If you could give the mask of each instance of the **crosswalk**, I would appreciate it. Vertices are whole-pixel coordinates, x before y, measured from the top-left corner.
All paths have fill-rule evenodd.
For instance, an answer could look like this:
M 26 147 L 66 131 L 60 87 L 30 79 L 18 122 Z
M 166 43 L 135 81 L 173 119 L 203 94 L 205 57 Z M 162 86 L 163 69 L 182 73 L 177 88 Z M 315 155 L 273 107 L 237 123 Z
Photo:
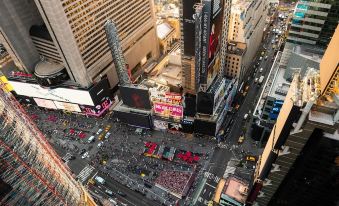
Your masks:
M 216 183 L 219 183 L 220 179 L 221 178 L 209 172 L 205 172 L 204 174 L 204 178 L 205 177 L 210 180 L 212 180 Z
M 226 170 L 225 171 L 223 177 L 224 178 L 226 179 L 230 174 L 234 174 L 236 170 L 236 165 L 239 161 L 235 159 L 231 159 L 227 164 Z
M 66 153 L 66 154 L 63 158 L 62 156 L 62 161 L 63 159 L 65 163 L 68 163 L 72 155 L 71 153 Z
M 77 177 L 79 181 L 83 183 L 91 174 L 94 170 L 95 168 L 93 166 L 87 165 L 86 167 L 81 170 Z

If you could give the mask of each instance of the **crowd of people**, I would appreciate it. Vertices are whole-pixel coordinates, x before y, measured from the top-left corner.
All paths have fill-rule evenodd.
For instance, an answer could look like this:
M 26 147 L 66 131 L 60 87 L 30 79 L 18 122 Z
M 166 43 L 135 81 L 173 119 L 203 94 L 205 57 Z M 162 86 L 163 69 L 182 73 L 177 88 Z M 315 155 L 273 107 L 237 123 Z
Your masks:
M 192 178 L 192 172 L 171 171 L 162 171 L 159 175 L 155 181 L 155 184 L 168 190 L 171 192 L 176 194 L 180 196 L 185 196 L 187 191 L 187 187 L 190 187 L 190 183 L 191 183 L 190 179 Z

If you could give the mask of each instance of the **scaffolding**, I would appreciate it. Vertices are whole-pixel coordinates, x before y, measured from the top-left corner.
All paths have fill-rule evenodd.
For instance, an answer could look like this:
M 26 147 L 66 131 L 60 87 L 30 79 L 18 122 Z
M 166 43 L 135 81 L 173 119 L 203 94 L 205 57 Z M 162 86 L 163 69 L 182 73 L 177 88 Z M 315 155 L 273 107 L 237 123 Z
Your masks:
M 95 204 L 84 189 L 73 177 L 68 167 L 62 161 L 47 141 L 45 137 L 31 120 L 22 107 L 11 93 L 5 91 L 6 83 L 0 80 L 0 170 L 0 183 L 7 185 L 9 189 L 5 192 L 0 186 L 0 205 L 24 205 L 51 205 L 55 206 L 62 205 L 78 205 L 82 206 Z

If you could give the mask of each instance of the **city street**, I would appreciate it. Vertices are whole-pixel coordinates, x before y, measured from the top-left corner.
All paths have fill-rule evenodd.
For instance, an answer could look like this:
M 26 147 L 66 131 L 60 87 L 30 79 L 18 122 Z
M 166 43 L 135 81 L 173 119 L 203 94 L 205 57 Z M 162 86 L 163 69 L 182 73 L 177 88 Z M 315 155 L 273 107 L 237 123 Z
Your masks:
M 243 100 L 243 101 L 238 110 L 231 118 L 225 118 L 230 120 L 234 123 L 228 126 L 231 127 L 229 134 L 225 139 L 226 139 L 224 144 L 223 142 L 221 148 L 216 148 L 212 156 L 211 161 L 205 172 L 205 178 L 201 181 L 205 184 L 201 184 L 197 191 L 199 195 L 196 196 L 196 203 L 193 205 L 207 205 L 209 201 L 213 199 L 214 191 L 220 178 L 224 176 L 227 164 L 232 158 L 240 161 L 244 158 L 245 154 L 257 155 L 260 154 L 260 150 L 255 145 L 255 143 L 249 136 L 251 113 L 254 109 L 260 93 L 261 93 L 264 84 L 259 85 L 255 82 L 255 78 L 258 78 L 262 75 L 266 76 L 265 77 L 263 82 L 265 82 L 273 63 L 274 53 L 271 42 L 275 35 L 271 34 L 264 43 L 263 45 L 267 50 L 265 54 L 268 56 L 267 60 L 263 59 L 257 69 L 255 76 L 249 76 L 249 81 L 244 84 L 243 88 L 249 85 L 247 93 Z M 243 127 L 246 128 L 245 138 L 244 143 L 239 145 L 238 142 L 239 137 L 243 132 Z M 254 168 L 249 169 L 250 173 L 248 178 L 253 175 Z M 244 121 L 244 114 L 249 114 L 249 117 Z M 262 73 L 258 72 L 259 68 L 263 68 Z M 256 60 L 258 61 L 260 53 L 259 51 Z M 228 128 L 224 127 L 225 132 Z

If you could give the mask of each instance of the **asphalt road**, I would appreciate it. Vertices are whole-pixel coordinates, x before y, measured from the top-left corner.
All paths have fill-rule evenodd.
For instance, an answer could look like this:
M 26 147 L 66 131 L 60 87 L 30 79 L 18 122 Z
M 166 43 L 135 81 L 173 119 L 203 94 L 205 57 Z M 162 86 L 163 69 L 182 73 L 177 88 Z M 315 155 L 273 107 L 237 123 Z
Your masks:
M 105 183 L 104 185 L 99 185 L 91 186 L 89 189 L 92 191 L 96 191 L 103 197 L 107 199 L 110 198 L 117 198 L 118 202 L 121 202 L 126 204 L 130 206 L 157 206 L 160 204 L 159 203 L 146 198 L 141 194 L 132 190 L 109 177 L 99 172 L 97 175 L 104 178 L 106 182 Z M 108 189 L 112 191 L 114 195 L 113 196 L 113 197 L 106 194 L 104 190 Z M 117 191 L 120 191 L 126 194 L 126 197 L 123 197 L 117 194 Z
M 250 116 L 245 121 L 243 116 L 247 113 L 250 115 L 249 111 L 253 112 L 257 101 L 260 94 L 263 88 L 264 83 L 269 73 L 269 71 L 273 63 L 274 51 L 272 48 L 271 39 L 272 41 L 272 35 L 267 39 L 263 45 L 267 50 L 265 54 L 268 56 L 267 60 L 262 60 L 257 68 L 257 72 L 249 73 L 249 78 L 248 82 L 244 83 L 244 89 L 248 84 L 249 88 L 245 97 L 237 112 L 231 117 L 233 120 L 229 134 L 226 138 L 225 143 L 229 145 L 238 145 L 238 140 L 239 136 L 243 134 L 243 127 L 245 126 L 248 130 L 250 126 L 249 120 L 251 119 Z M 214 152 L 210 163 L 208 168 L 206 172 L 211 173 L 212 178 L 208 178 L 204 186 L 201 191 L 200 196 L 197 201 L 195 205 L 207 205 L 208 201 L 212 200 L 217 183 L 219 179 L 223 177 L 228 161 L 232 158 L 238 158 L 239 156 L 235 152 L 228 149 L 220 148 L 217 147 Z M 243 149 L 246 153 L 250 153 L 257 154 L 258 150 L 255 146 L 253 146 L 254 141 L 250 138 L 246 137 L 244 142 L 241 146 L 241 150 Z M 262 75 L 266 76 L 265 77 L 263 83 L 260 85 L 254 82 L 254 78 L 258 78 Z M 261 74 L 258 70 L 263 67 L 263 71 Z M 257 59 L 258 59 L 260 55 L 259 51 Z M 228 130 L 226 129 L 224 124 L 224 131 Z M 245 80 L 248 80 L 246 76 Z

